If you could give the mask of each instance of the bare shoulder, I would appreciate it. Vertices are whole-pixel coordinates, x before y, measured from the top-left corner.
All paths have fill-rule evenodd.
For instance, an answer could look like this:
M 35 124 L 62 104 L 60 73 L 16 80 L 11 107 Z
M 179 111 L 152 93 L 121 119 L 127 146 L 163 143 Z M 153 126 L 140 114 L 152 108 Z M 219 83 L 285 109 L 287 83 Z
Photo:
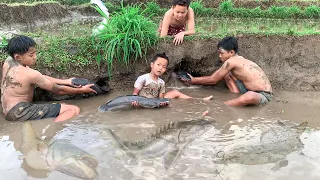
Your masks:
M 224 68 L 229 70 L 233 69 L 236 65 L 236 60 L 232 59 L 234 58 L 229 58 L 229 59 L 225 61 L 221 68 Z
M 35 83 L 40 79 L 44 78 L 42 74 L 38 71 L 34 69 L 27 67 L 25 69 L 25 73 L 29 75 L 27 76 L 30 78 L 28 78 L 31 83 Z
M 188 14 L 194 14 L 194 10 L 190 7 L 188 9 Z
M 167 20 L 172 18 L 173 14 L 172 8 L 171 8 L 164 14 L 164 18 L 162 19 L 167 19 Z

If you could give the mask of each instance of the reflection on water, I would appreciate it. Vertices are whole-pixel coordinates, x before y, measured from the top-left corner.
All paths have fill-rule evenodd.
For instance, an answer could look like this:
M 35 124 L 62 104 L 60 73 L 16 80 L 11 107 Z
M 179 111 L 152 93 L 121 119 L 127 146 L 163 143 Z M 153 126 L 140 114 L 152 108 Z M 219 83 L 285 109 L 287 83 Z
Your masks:
M 98 161 L 97 171 L 100 179 L 231 179 L 253 180 L 258 179 L 320 179 L 320 173 L 320 132 L 316 130 L 319 125 L 318 118 L 320 114 L 320 92 L 277 92 L 273 101 L 265 106 L 259 107 L 234 108 L 225 106 L 222 102 L 238 96 L 223 89 L 205 87 L 201 88 L 180 89 L 185 93 L 194 97 L 213 95 L 214 99 L 208 102 L 193 99 L 185 100 L 175 99 L 171 101 L 171 106 L 167 108 L 153 109 L 132 109 L 125 111 L 98 113 L 97 107 L 115 97 L 121 95 L 129 94 L 131 92 L 112 92 L 106 95 L 75 101 L 68 101 L 68 103 L 80 105 L 82 111 L 81 115 L 63 124 L 52 123 L 52 119 L 31 122 L 38 137 L 45 141 L 63 139 L 94 156 Z M 206 119 L 216 121 L 213 127 L 187 145 L 169 170 L 165 172 L 163 166 L 162 157 L 142 158 L 135 162 L 116 144 L 107 130 L 112 129 L 122 140 L 131 142 L 145 138 L 151 132 L 171 121 L 182 121 L 196 119 L 206 110 L 210 111 Z M 236 161 L 223 163 L 214 163 L 219 157 L 219 152 L 224 151 L 226 155 L 231 150 L 243 147 L 243 149 L 259 145 L 261 133 L 271 127 L 278 127 L 277 120 L 283 121 L 290 127 L 305 121 L 309 121 L 309 127 L 298 135 L 303 144 L 303 148 L 289 151 L 279 159 L 286 159 L 289 164 L 276 171 L 271 171 L 276 162 L 267 160 L 246 165 Z M 41 171 L 33 170 L 24 163 L 22 154 L 19 149 L 21 145 L 21 122 L 12 123 L 4 120 L 1 116 L 0 129 L 0 179 L 12 179 L 16 180 L 29 179 L 77 179 L 57 171 Z M 270 138 L 280 136 L 276 133 Z M 286 146 L 283 140 L 281 146 Z M 262 157 L 256 154 L 257 159 Z M 284 150 L 280 148 L 279 153 Z

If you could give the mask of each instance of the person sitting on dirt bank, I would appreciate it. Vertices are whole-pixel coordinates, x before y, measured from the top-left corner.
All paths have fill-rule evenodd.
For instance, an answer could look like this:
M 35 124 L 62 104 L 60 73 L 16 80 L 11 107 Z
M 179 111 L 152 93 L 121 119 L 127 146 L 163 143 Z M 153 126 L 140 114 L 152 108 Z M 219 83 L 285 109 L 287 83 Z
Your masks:
M 1 88 L 1 99 L 3 112 L 7 121 L 20 121 L 40 119 L 55 117 L 55 122 L 63 121 L 76 116 L 80 113 L 79 107 L 72 105 L 52 103 L 54 104 L 37 104 L 31 103 L 33 98 L 34 86 L 36 85 L 44 89 L 60 95 L 67 94 L 80 94 L 94 92 L 90 87 L 94 85 L 92 84 L 76 88 L 68 86 L 72 86 L 71 79 L 56 79 L 42 74 L 38 71 L 28 67 L 36 63 L 36 44 L 34 40 L 26 36 L 20 35 L 12 38 L 7 45 L 6 50 L 11 57 L 8 57 L 3 65 Z
M 189 74 L 191 80 L 188 81 L 182 77 L 181 80 L 187 82 L 185 83 L 193 84 L 212 85 L 218 83 L 220 80 L 225 79 L 227 85 L 231 92 L 238 93 L 243 93 L 240 97 L 225 102 L 226 105 L 233 106 L 260 105 L 262 105 L 272 100 L 273 94 L 271 84 L 263 70 L 255 63 L 243 57 L 238 55 L 238 43 L 236 37 L 225 37 L 219 42 L 217 46 L 219 54 L 219 57 L 224 64 L 216 71 L 210 76 L 197 77 L 193 77 Z
M 163 20 L 160 21 L 160 23 L 158 31 L 160 33 L 160 37 L 164 37 L 168 35 L 170 36 L 174 36 L 173 44 L 177 45 L 181 44 L 185 35 L 190 35 L 195 34 L 195 30 L 194 13 L 193 8 L 189 7 L 190 3 L 190 0 L 173 0 L 172 4 L 172 8 L 167 11 L 164 16 Z M 188 30 L 186 30 L 186 25 L 188 28 Z
M 150 65 L 151 67 L 151 72 L 140 76 L 137 79 L 134 85 L 134 88 L 133 95 L 138 95 L 143 96 L 149 98 L 179 98 L 186 99 L 193 98 L 182 93 L 177 90 L 173 90 L 166 93 L 165 92 L 165 82 L 159 77 L 166 71 L 169 61 L 169 60 L 165 53 L 157 53 L 153 58 Z M 212 99 L 212 96 L 208 96 L 210 97 L 203 98 L 203 100 L 208 100 Z M 133 105 L 135 106 L 139 106 L 137 102 L 134 102 Z

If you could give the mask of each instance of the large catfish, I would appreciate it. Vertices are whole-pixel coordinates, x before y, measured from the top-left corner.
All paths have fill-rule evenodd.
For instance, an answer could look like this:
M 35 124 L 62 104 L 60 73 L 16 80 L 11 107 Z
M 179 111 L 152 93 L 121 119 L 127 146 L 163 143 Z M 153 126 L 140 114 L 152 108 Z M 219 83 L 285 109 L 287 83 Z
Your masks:
M 178 121 L 170 122 L 158 129 L 153 133 L 149 136 L 143 140 L 137 141 L 132 143 L 124 141 L 114 133 L 110 129 L 109 131 L 118 146 L 130 157 L 135 160 L 139 158 L 153 158 L 162 156 L 163 160 L 163 167 L 166 172 L 174 163 L 181 153 L 184 148 L 190 143 L 201 136 L 207 131 L 213 127 L 215 121 L 210 121 L 199 119 L 201 120 Z
M 119 109 L 127 107 L 133 107 L 132 104 L 132 102 L 137 102 L 141 107 L 148 108 L 157 108 L 161 106 L 162 106 L 162 104 L 168 105 L 170 101 L 170 99 L 166 98 L 149 98 L 141 96 L 133 95 L 127 95 L 125 96 L 120 96 L 113 99 L 107 102 L 106 104 L 99 106 L 98 110 L 99 112 L 103 112 L 113 110 Z
M 56 140 L 49 144 L 37 138 L 33 129 L 29 121 L 27 121 L 22 124 L 22 140 L 23 138 L 21 149 L 22 153 L 24 153 L 26 163 L 32 168 L 38 170 L 56 170 L 69 175 L 83 179 L 95 179 L 98 175 L 95 169 L 98 164 L 97 160 L 91 155 L 75 146 L 64 140 Z

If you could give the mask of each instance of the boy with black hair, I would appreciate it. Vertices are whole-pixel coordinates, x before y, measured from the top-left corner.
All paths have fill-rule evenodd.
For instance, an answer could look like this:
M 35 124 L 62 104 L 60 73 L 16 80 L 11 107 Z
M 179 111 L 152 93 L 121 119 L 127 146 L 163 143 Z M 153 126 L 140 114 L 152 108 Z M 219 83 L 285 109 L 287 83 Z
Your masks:
M 195 33 L 195 28 L 194 13 L 193 8 L 189 7 L 190 3 L 190 0 L 173 0 L 171 9 L 168 10 L 165 14 L 161 22 L 160 23 L 158 31 L 160 33 L 160 37 L 164 37 L 168 35 L 170 36 L 174 36 L 173 44 L 177 45 L 181 44 L 185 35 L 191 35 Z M 186 25 L 188 29 L 187 31 L 186 29 Z
M 197 77 L 193 77 L 190 75 L 191 79 L 192 80 L 188 81 L 184 78 L 180 79 L 191 84 L 197 84 L 210 85 L 218 83 L 220 80 L 224 79 L 227 85 L 231 92 L 238 93 L 243 93 L 240 97 L 225 102 L 226 105 L 233 106 L 260 105 L 264 104 L 272 100 L 273 95 L 272 88 L 270 82 L 268 78 L 262 69 L 255 63 L 243 57 L 238 55 L 238 43 L 236 37 L 225 37 L 219 42 L 217 46 L 220 60 L 225 63 L 216 71 L 210 76 Z
M 182 93 L 177 90 L 173 90 L 166 93 L 165 90 L 165 83 L 160 77 L 166 70 L 169 63 L 169 59 L 166 55 L 165 53 L 158 53 L 152 59 L 150 64 L 151 68 L 151 72 L 140 76 L 137 79 L 134 85 L 133 95 L 137 95 L 144 96 L 150 98 L 179 98 L 186 99 L 193 98 Z M 212 96 L 208 96 L 210 97 L 203 98 L 203 100 L 208 100 L 212 99 Z M 133 105 L 135 106 L 139 106 L 137 102 L 134 102 Z
M 1 87 L 1 99 L 3 111 L 6 119 L 12 121 L 20 121 L 40 119 L 55 117 L 55 122 L 67 120 L 78 115 L 80 111 L 79 107 L 73 105 L 61 104 L 36 104 L 32 103 L 35 84 L 36 85 L 43 89 L 50 91 L 54 93 L 63 95 L 66 94 L 80 94 L 94 92 L 96 92 L 90 88 L 93 84 L 75 88 L 68 86 L 73 86 L 71 80 L 73 79 L 56 79 L 42 74 L 38 71 L 30 68 L 29 66 L 34 65 L 36 61 L 36 44 L 34 40 L 26 36 L 20 35 L 12 38 L 9 42 L 6 48 L 7 53 L 10 55 L 5 61 L 3 65 Z

